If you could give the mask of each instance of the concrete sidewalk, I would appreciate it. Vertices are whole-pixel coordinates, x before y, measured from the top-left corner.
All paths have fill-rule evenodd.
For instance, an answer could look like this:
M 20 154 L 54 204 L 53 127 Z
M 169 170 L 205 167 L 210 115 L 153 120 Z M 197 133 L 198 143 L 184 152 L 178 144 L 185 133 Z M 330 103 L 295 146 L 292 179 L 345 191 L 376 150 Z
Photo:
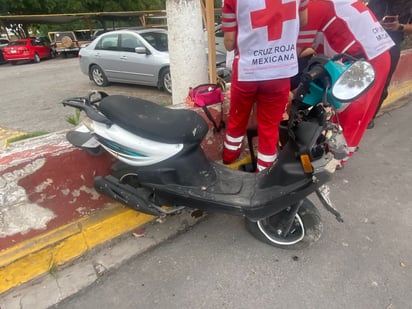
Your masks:
M 183 212 L 182 215 L 163 218 L 157 218 L 136 212 L 97 194 L 93 189 L 93 178 L 97 175 L 103 175 L 109 172 L 112 159 L 107 156 L 90 159 L 87 154 L 72 147 L 65 141 L 64 132 L 59 132 L 40 138 L 36 138 L 14 144 L 0 152 L 0 308 L 46 308 L 77 292 L 93 282 L 106 271 L 118 266 L 124 261 L 150 248 L 188 228 L 204 217 L 193 216 L 191 212 Z M 383 106 L 382 113 L 406 103 L 404 98 L 410 98 L 412 91 L 412 81 L 406 80 L 402 72 L 394 76 L 390 94 Z M 205 151 L 212 157 L 217 157 L 216 151 L 222 143 L 222 136 L 211 133 L 207 138 Z M 0 141 L 4 142 L 8 136 L 13 136 L 22 132 L 10 132 L 0 129 Z M 412 72 L 406 64 L 401 69 Z M 211 111 L 218 117 L 219 111 Z

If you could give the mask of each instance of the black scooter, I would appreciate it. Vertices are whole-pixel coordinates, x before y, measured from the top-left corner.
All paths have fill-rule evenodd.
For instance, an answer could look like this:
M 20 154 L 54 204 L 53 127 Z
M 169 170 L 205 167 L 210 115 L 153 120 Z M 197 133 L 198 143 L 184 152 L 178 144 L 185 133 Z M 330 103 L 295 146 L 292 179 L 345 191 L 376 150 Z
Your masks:
M 142 99 L 98 92 L 92 93 L 88 96 L 65 99 L 62 104 L 83 110 L 87 116 L 83 125 L 67 134 L 68 141 L 92 154 L 98 154 L 105 150 L 118 159 L 112 168 L 112 175 L 95 177 L 95 190 L 138 211 L 157 216 L 176 213 L 187 207 L 212 212 L 220 212 L 245 217 L 246 227 L 256 238 L 276 247 L 295 249 L 303 248 L 318 240 L 322 232 L 321 214 L 307 196 L 316 191 L 325 206 L 340 219 L 339 213 L 332 207 L 325 184 L 330 180 L 341 157 L 345 155 L 345 143 L 340 127 L 329 121 L 325 106 L 346 102 L 361 94 L 368 86 L 360 79 L 366 86 L 349 96 L 341 95 L 347 85 L 347 74 L 352 78 L 351 72 L 359 69 L 358 62 L 343 65 L 338 59 L 319 57 L 310 63 L 293 101 L 289 120 L 281 123 L 280 130 L 280 141 L 277 161 L 269 168 L 259 173 L 251 173 L 232 169 L 208 159 L 200 145 L 208 130 L 208 125 L 200 115 L 191 110 L 170 109 Z M 322 89 L 320 98 L 312 98 L 305 101 L 305 97 L 312 92 L 314 86 Z M 339 74 L 331 73 L 327 65 L 339 67 Z

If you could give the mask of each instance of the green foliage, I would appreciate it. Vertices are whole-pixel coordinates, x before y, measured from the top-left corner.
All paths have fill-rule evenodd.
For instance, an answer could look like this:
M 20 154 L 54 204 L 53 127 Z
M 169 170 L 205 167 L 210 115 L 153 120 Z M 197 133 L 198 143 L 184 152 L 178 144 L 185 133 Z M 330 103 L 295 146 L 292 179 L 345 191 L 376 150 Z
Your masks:
M 58 269 L 57 265 L 53 263 L 50 267 L 49 269 L 49 273 L 52 277 L 56 278 L 57 277 Z
M 77 13 L 100 12 L 129 11 L 161 10 L 165 9 L 165 0 L 121 0 L 68 0 L 64 1 L 58 0 L 0 0 L 0 15 L 35 15 L 58 14 Z M 104 21 L 93 21 L 92 25 L 88 24 L 87 21 L 81 21 L 67 25 L 50 25 L 6 24 L 5 26 L 11 30 L 16 37 L 25 37 L 29 36 L 30 30 L 35 35 L 45 35 L 48 31 L 61 30 L 89 29 L 91 25 L 94 28 L 104 28 Z M 131 24 L 132 27 L 138 24 Z
M 412 47 L 412 35 L 407 35 L 406 34 L 405 39 L 401 46 L 403 50 L 404 49 L 411 49 Z
M 80 113 L 81 113 L 80 109 L 76 108 L 75 110 L 75 114 L 71 116 L 68 116 L 65 118 L 68 123 L 73 125 L 76 126 L 79 124 L 80 120 Z
M 7 140 L 7 144 L 23 140 L 48 134 L 48 132 L 42 131 L 36 131 L 34 132 L 22 134 L 8 139 Z
M 142 0 L 138 1 L 134 0 L 124 0 L 120 1 L 116 0 L 68 0 L 64 1 L 58 0 L 44 0 L 40 1 L 36 0 L 2 0 L 0 3 L 0 15 L 19 15 L 42 14 L 53 14 L 95 12 L 127 11 L 154 10 L 165 9 L 165 0 Z
M 40 1 L 36 0 L 2 0 L 0 3 L 0 15 L 19 15 L 42 14 L 48 14 L 52 13 L 55 7 L 59 5 L 59 0 L 44 0 Z

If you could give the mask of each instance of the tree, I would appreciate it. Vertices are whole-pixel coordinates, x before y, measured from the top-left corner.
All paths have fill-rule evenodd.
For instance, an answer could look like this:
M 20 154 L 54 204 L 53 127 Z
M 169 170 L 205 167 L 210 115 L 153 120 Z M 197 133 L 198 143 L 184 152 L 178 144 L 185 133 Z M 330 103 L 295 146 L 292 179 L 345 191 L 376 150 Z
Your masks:
M 43 14 L 56 14 L 73 13 L 96 12 L 127 11 L 152 10 L 165 9 L 165 4 L 164 0 L 142 0 L 138 1 L 134 0 L 71 0 L 64 1 L 56 0 L 44 0 L 40 1 L 36 0 L 2 0 L 0 4 L 0 15 L 20 15 Z
M 36 0 L 2 0 L 0 3 L 0 15 L 39 15 L 54 14 L 77 13 L 100 12 L 129 11 L 154 10 L 165 9 L 165 0 L 109 0 L 68 0 L 64 1 L 58 0 L 44 0 L 40 1 Z M 24 24 L 6 24 L 5 26 L 13 32 L 18 37 L 25 37 L 29 36 L 29 31 L 30 27 L 38 28 L 38 25 Z M 104 25 L 104 21 L 100 22 Z
M 69 0 L 64 2 L 59 1 L 59 5 L 53 13 L 68 13 L 91 12 L 103 12 L 126 11 L 132 11 L 155 10 L 164 9 L 165 5 L 164 0 L 142 0 L 138 1 L 134 0 L 121 0 L 123 1 L 115 0 Z M 48 0 L 51 1 L 56 1 L 54 0 Z

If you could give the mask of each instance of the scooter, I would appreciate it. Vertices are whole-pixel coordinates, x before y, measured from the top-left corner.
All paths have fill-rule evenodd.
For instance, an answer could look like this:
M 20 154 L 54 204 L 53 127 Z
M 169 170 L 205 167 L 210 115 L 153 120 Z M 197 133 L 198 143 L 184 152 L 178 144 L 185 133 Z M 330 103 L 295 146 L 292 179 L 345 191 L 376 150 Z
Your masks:
M 365 61 L 342 62 L 343 54 L 331 59 L 317 55 L 309 64 L 301 79 L 301 83 L 292 102 L 289 120 L 281 123 L 280 130 L 278 158 L 272 166 L 259 173 L 236 170 L 208 159 L 200 146 L 209 128 L 205 120 L 196 111 L 185 109 L 171 109 L 143 99 L 119 95 L 108 95 L 103 92 L 93 92 L 87 96 L 66 99 L 61 104 L 79 109 L 87 113 L 83 124 L 66 135 L 69 142 L 93 155 L 106 151 L 117 159 L 113 166 L 111 175 L 95 177 L 94 186 L 97 191 L 137 211 L 156 216 L 163 216 L 181 212 L 185 208 L 243 216 L 247 228 L 254 237 L 272 246 L 289 249 L 300 249 L 310 245 L 320 238 L 322 231 L 320 212 L 307 196 L 316 191 L 324 206 L 340 220 L 340 214 L 332 205 L 326 184 L 331 178 L 340 160 L 348 153 L 340 126 L 330 121 L 325 106 L 337 110 L 363 93 L 373 81 L 374 75 L 372 67 Z

